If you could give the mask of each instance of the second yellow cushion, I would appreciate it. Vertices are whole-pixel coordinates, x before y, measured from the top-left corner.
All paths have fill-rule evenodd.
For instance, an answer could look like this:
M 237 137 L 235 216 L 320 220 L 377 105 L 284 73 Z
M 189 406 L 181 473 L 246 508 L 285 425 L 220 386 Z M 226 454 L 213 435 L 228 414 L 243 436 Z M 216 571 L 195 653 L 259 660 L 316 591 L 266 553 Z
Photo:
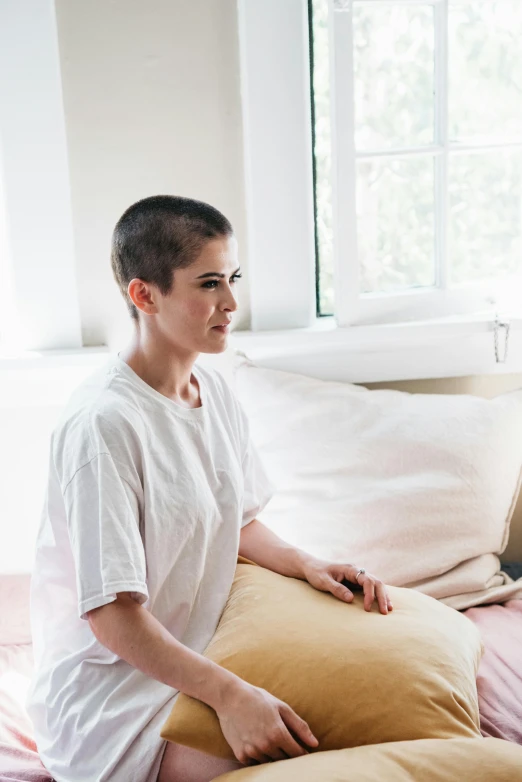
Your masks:
M 399 742 L 321 753 L 309 756 L 259 765 L 218 776 L 215 782 L 522 782 L 522 747 L 512 743 L 497 739 L 474 738 L 441 740 L 433 739 Z

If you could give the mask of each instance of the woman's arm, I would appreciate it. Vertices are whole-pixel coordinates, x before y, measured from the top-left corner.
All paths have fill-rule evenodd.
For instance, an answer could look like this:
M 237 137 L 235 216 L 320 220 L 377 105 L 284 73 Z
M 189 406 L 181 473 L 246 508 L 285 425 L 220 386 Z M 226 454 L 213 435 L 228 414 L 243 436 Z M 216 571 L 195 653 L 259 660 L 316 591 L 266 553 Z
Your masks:
M 334 563 L 318 559 L 292 546 L 281 539 L 256 518 L 241 529 L 239 551 L 240 555 L 266 568 L 283 575 L 304 580 L 320 591 L 330 592 L 337 598 L 346 602 L 352 602 L 354 593 L 341 582 L 348 581 L 363 589 L 364 595 L 364 609 L 369 612 L 376 600 L 380 611 L 384 615 L 394 608 L 384 582 L 351 563 Z
M 98 641 L 131 665 L 151 677 L 204 702 L 217 711 L 226 700 L 233 688 L 245 683 L 235 675 L 184 645 L 174 638 L 150 612 L 140 605 L 127 593 L 118 593 L 116 601 L 92 610 L 87 615 L 90 626 Z
M 307 724 L 285 703 L 261 688 L 249 684 L 237 676 L 177 641 L 148 610 L 134 601 L 128 593 L 118 593 L 116 601 L 87 612 L 87 618 L 95 636 L 106 647 L 143 673 L 207 704 L 216 711 L 223 733 L 238 760 L 244 764 L 304 755 L 307 751 L 294 737 L 290 731 L 305 744 L 316 747 L 318 743 Z
M 258 520 L 256 518 L 241 529 L 240 536 L 239 555 L 252 561 L 261 566 L 285 576 L 306 580 L 306 566 L 313 562 L 314 558 L 303 551 L 292 546 L 280 538 Z

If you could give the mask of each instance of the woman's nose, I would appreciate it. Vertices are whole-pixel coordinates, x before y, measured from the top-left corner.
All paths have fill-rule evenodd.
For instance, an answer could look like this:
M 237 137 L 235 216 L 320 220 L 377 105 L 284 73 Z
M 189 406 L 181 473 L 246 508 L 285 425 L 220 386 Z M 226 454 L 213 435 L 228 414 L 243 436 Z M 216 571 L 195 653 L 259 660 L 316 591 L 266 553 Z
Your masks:
M 238 306 L 236 295 L 232 289 L 229 289 L 223 303 L 223 309 L 233 312 L 237 310 Z

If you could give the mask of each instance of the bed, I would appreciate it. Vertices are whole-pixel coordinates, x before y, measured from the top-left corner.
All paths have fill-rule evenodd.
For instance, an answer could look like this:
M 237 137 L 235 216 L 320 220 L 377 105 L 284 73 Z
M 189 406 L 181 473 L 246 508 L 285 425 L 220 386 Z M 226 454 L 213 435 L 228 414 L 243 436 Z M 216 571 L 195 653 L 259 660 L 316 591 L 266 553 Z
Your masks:
M 502 605 L 479 606 L 463 612 L 479 627 L 484 644 L 485 650 L 479 669 L 477 681 L 481 719 L 481 728 L 483 735 L 499 738 L 522 744 L 522 600 L 511 600 Z M 513 564 L 504 568 L 513 579 L 522 578 L 522 564 Z
M 32 667 L 32 649 L 29 631 L 28 602 L 29 576 L 2 576 L 0 583 L 0 782 L 44 782 L 51 779 L 39 760 L 32 734 L 32 729 L 24 707 L 24 703 Z M 464 612 L 480 628 L 486 651 L 479 666 L 478 682 L 482 734 L 522 744 L 522 600 L 513 600 L 501 605 L 493 605 L 471 608 Z M 522 576 L 522 564 L 510 567 L 512 577 Z
M 24 704 L 32 667 L 32 652 L 29 622 L 29 575 L 0 575 L 0 782 L 15 781 L 41 782 L 52 779 L 40 762 L 33 738 L 31 725 L 24 708 Z M 511 600 L 504 604 L 473 607 L 463 613 L 479 627 L 484 642 L 485 652 L 480 665 L 477 681 L 482 734 L 522 744 L 522 600 Z M 522 578 L 522 494 L 513 515 L 508 546 L 503 555 L 504 568 L 512 578 Z M 417 388 L 412 380 L 398 386 L 403 390 L 446 393 L 456 391 L 450 381 L 434 386 L 432 381 L 426 381 L 422 388 Z M 466 387 L 462 391 L 473 393 L 473 389 Z

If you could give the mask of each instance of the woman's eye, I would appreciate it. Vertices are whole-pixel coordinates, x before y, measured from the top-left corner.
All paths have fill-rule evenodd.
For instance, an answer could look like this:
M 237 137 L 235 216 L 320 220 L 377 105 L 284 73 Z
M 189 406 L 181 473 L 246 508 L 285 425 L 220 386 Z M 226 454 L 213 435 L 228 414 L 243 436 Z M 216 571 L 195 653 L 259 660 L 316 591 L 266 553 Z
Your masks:
M 203 284 L 202 287 L 209 289 L 213 289 L 219 284 L 219 280 L 210 280 Z M 231 282 L 235 282 L 243 276 L 240 274 L 236 274 L 231 278 Z

